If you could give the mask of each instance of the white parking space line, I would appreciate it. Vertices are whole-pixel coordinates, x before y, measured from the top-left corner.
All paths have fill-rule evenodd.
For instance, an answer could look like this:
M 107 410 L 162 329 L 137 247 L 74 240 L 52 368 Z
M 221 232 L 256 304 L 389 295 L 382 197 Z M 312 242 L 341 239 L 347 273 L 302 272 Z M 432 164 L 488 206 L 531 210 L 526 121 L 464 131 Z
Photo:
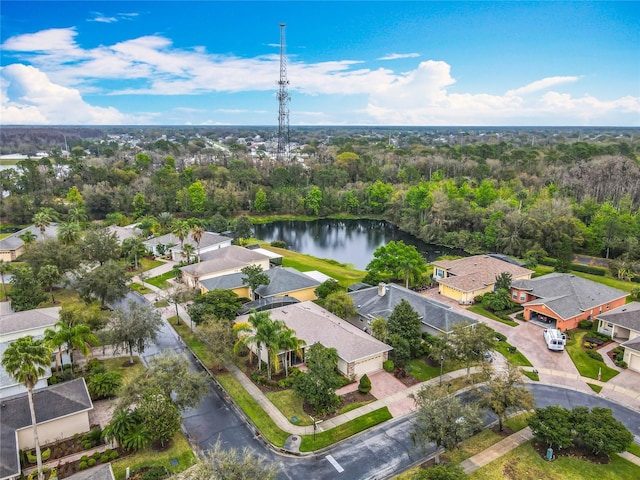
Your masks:
M 332 456 L 333 455 L 329 455 L 325 457 L 334 467 L 339 473 L 340 473 L 344 472 L 344 470 L 341 466 Z

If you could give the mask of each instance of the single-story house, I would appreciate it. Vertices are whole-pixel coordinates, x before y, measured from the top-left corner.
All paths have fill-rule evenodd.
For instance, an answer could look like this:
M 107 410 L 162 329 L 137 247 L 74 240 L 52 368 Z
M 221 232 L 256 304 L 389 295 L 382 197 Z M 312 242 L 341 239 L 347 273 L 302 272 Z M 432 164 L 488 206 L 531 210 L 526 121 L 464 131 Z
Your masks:
M 567 273 L 552 273 L 532 279 L 514 281 L 511 288 L 512 300 L 524 306 L 523 316 L 526 321 L 533 320 L 556 328 L 565 331 L 576 328 L 581 320 L 592 320 L 598 316 L 624 305 L 629 293 Z
M 257 252 L 269 257 L 271 265 L 276 266 L 282 266 L 283 255 L 279 254 L 271 251 L 265 248 L 263 248 L 256 244 L 252 245 L 249 245 L 244 248 L 246 248 Z
M 269 311 L 271 319 L 282 321 L 295 332 L 296 337 L 306 342 L 305 349 L 316 343 L 320 344 L 327 348 L 336 348 L 338 355 L 338 370 L 344 375 L 348 377 L 352 375 L 359 377 L 366 374 L 382 370 L 384 361 L 388 359 L 388 352 L 393 348 L 355 327 L 348 322 L 332 314 L 323 308 L 310 301 L 295 304 L 277 308 Z M 236 318 L 238 322 L 247 321 L 248 315 Z M 264 358 L 266 362 L 266 355 L 263 351 Z
M 201 261 L 181 268 L 183 283 L 192 288 L 200 288 L 200 281 L 234 273 L 239 273 L 245 267 L 249 265 L 261 266 L 265 271 L 269 269 L 270 265 L 270 258 L 258 252 L 234 245 L 211 251 L 201 256 Z
M 14 261 L 25 251 L 25 243 L 20 237 L 27 232 L 29 232 L 35 236 L 35 242 L 47 238 L 57 238 L 57 223 L 53 222 L 48 226 L 46 227 L 43 234 L 38 227 L 34 225 L 27 227 L 8 236 L 0 239 L 0 259 L 6 262 Z
M 640 302 L 632 302 L 607 312 L 597 315 L 598 325 L 598 332 L 608 335 L 613 339 L 622 343 L 625 348 L 624 360 L 627 364 L 629 369 L 640 372 Z
M 530 279 L 534 272 L 512 262 L 506 261 L 499 257 L 488 255 L 476 255 L 455 260 L 440 260 L 433 262 L 434 267 L 433 276 L 439 287 L 439 293 L 460 303 L 467 304 L 473 303 L 475 297 L 494 291 L 496 278 L 503 273 L 511 274 L 513 280 Z
M 93 407 L 84 379 L 80 378 L 75 380 L 61 383 L 34 391 L 34 403 L 40 445 L 44 445 L 90 431 L 89 412 Z M 0 479 L 11 479 L 20 477 L 19 451 L 34 448 L 34 443 L 31 416 L 26 392 L 18 395 L 2 399 L 1 405 L 2 421 L 0 425 Z
M 388 319 L 396 306 L 400 304 L 402 300 L 406 300 L 421 317 L 422 325 L 422 331 L 432 335 L 447 334 L 452 333 L 454 325 L 464 322 L 470 324 L 474 324 L 478 321 L 452 309 L 452 307 L 423 296 L 418 293 L 398 285 L 381 283 L 377 286 L 362 289 L 347 293 L 352 298 L 359 316 L 351 322 L 365 331 L 369 331 L 371 322 L 378 317 Z
M 146 248 L 156 256 L 161 254 L 159 245 L 163 246 L 166 253 L 170 253 L 171 257 L 173 261 L 180 261 L 184 259 L 181 245 L 191 244 L 194 248 L 194 254 L 199 255 L 202 262 L 204 254 L 223 248 L 231 246 L 232 242 L 232 238 L 227 237 L 211 232 L 204 232 L 202 236 L 199 245 L 193 238 L 192 232 L 189 233 L 182 243 L 175 234 L 171 233 L 149 239 L 144 242 Z
M 32 336 L 37 339 L 44 337 L 45 330 L 54 328 L 59 319 L 59 312 L 62 307 L 51 307 L 45 308 L 16 312 L 0 316 L 0 358 L 12 342 L 22 337 L 28 336 Z M 26 392 L 26 388 L 23 384 L 16 381 L 4 368 L 0 366 L 0 398 L 2 398 Z M 47 368 L 44 375 L 40 378 L 35 387 L 35 389 L 43 388 L 47 386 L 47 380 L 51 375 L 51 369 Z
M 138 224 L 131 224 L 123 227 L 115 225 L 112 225 L 106 228 L 110 234 L 115 234 L 117 239 L 120 244 L 126 239 L 140 237 L 143 232 L 136 225 Z
M 312 300 L 317 300 L 315 289 L 320 285 L 319 281 L 295 269 L 288 267 L 276 267 L 263 272 L 269 277 L 270 281 L 268 285 L 261 285 L 255 289 L 255 299 L 284 296 L 291 296 L 301 301 Z M 231 290 L 241 297 L 251 297 L 251 293 L 248 285 L 245 285 L 242 280 L 245 275 L 241 272 L 220 276 L 199 281 L 202 293 L 217 289 Z

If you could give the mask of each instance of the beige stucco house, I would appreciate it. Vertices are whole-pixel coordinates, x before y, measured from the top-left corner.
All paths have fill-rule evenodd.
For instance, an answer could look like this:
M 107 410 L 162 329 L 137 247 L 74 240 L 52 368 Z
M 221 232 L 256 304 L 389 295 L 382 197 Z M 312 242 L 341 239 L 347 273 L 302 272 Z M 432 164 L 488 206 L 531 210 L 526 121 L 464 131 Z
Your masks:
M 6 262 L 14 261 L 25 251 L 25 244 L 21 237 L 27 232 L 29 232 L 35 236 L 35 241 L 41 240 L 47 238 L 56 238 L 57 234 L 57 223 L 52 223 L 47 227 L 45 229 L 43 234 L 38 227 L 33 225 L 23 229 L 8 236 L 0 239 L 0 259 Z
M 624 360 L 627 364 L 629 369 L 640 373 L 640 302 L 631 302 L 597 316 L 598 323 L 597 328 L 599 332 L 610 336 L 614 340 L 620 342 L 625 349 L 624 354 Z

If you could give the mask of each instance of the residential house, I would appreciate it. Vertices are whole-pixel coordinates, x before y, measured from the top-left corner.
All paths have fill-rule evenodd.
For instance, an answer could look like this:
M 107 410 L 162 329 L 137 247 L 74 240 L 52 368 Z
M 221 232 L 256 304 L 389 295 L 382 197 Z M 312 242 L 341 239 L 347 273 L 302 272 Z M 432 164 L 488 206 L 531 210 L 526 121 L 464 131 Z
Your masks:
M 12 342 L 22 337 L 29 336 L 39 339 L 44 337 L 45 330 L 54 328 L 59 318 L 60 307 L 49 307 L 12 313 L 0 316 L 0 358 Z M 0 366 L 0 398 L 2 398 L 22 393 L 26 391 L 26 387 L 17 381 Z M 51 369 L 47 368 L 45 374 L 40 378 L 35 387 L 37 389 L 42 388 L 47 386 L 47 380 L 51 375 Z
M 80 378 L 75 380 L 61 383 L 34 391 L 34 403 L 40 445 L 44 445 L 90 431 L 89 412 L 93 407 L 84 379 Z M 0 424 L 0 480 L 19 478 L 21 473 L 19 457 L 19 450 L 34 449 L 34 443 L 31 416 L 26 392 L 2 399 L 0 409 L 2 420 Z
M 37 226 L 33 225 L 23 229 L 4 238 L 0 239 L 0 259 L 7 262 L 15 261 L 25 250 L 25 243 L 20 237 L 29 232 L 35 236 L 35 242 L 47 238 L 57 238 L 57 223 L 52 223 L 47 227 L 46 227 L 43 234 Z
M 182 243 L 175 234 L 171 233 L 149 239 L 144 242 L 146 248 L 156 256 L 160 256 L 164 248 L 165 254 L 170 254 L 173 261 L 180 261 L 185 260 L 182 245 L 189 244 L 193 246 L 195 255 L 199 255 L 202 262 L 204 254 L 223 248 L 231 246 L 232 238 L 209 232 L 204 232 L 202 236 L 199 245 L 193 238 L 192 232 L 191 231 Z
M 433 278 L 438 284 L 440 294 L 464 304 L 471 304 L 477 296 L 494 291 L 496 278 L 504 273 L 510 274 L 513 280 L 530 279 L 533 272 L 513 262 L 504 260 L 503 258 L 490 255 L 476 255 L 455 260 L 440 260 L 433 262 L 434 267 Z
M 239 297 L 244 297 L 251 298 L 252 293 L 255 299 L 275 297 L 292 296 L 300 301 L 313 300 L 317 300 L 315 289 L 320 285 L 319 281 L 307 275 L 292 268 L 286 267 L 277 267 L 264 271 L 270 281 L 268 285 L 261 285 L 253 292 L 250 292 L 249 286 L 244 284 L 242 279 L 245 275 L 241 272 L 226 275 L 203 280 L 200 280 L 200 286 L 202 293 L 216 289 L 233 290 Z
M 347 294 L 352 298 L 358 313 L 358 319 L 351 320 L 353 324 L 368 332 L 372 321 L 379 317 L 386 319 L 390 317 L 395 307 L 400 304 L 402 300 L 406 300 L 419 315 L 422 322 L 422 331 L 432 335 L 447 334 L 452 333 L 454 325 L 464 322 L 470 324 L 476 324 L 476 320 L 456 311 L 450 306 L 441 303 L 398 285 L 381 283 L 376 287 L 364 288 Z
M 207 252 L 201 256 L 201 261 L 181 268 L 183 283 L 192 288 L 200 288 L 200 281 L 234 273 L 239 273 L 245 267 L 249 265 L 261 266 L 265 271 L 269 269 L 270 265 L 270 258 L 262 253 L 237 246 L 230 246 L 223 248 Z
M 625 304 L 628 293 L 572 274 L 562 273 L 553 273 L 532 279 L 513 281 L 511 291 L 513 301 L 521 304 L 524 308 L 523 315 L 525 320 L 538 322 L 565 331 L 576 328 L 581 320 L 591 320 L 600 315 L 620 307 Z
M 388 359 L 388 353 L 392 348 L 310 301 L 299 303 L 277 308 L 269 311 L 271 319 L 283 321 L 287 327 L 292 329 L 297 337 L 306 343 L 304 350 L 318 342 L 326 348 L 336 348 L 338 355 L 338 370 L 344 375 L 348 377 L 352 375 L 359 377 L 363 375 L 382 370 L 384 361 Z M 248 315 L 236 318 L 238 322 L 247 321 Z M 266 353 L 262 351 L 263 358 L 266 362 Z M 304 359 L 297 359 L 300 364 Z
M 598 323 L 597 329 L 601 333 L 608 335 L 613 339 L 622 343 L 623 348 L 625 346 L 624 359 L 630 369 L 640 373 L 640 302 L 632 302 L 596 316 Z
M 138 224 L 130 224 L 130 225 L 123 227 L 115 225 L 112 225 L 106 228 L 110 234 L 115 234 L 117 239 L 121 245 L 125 239 L 134 238 L 141 236 L 143 232 L 136 225 Z

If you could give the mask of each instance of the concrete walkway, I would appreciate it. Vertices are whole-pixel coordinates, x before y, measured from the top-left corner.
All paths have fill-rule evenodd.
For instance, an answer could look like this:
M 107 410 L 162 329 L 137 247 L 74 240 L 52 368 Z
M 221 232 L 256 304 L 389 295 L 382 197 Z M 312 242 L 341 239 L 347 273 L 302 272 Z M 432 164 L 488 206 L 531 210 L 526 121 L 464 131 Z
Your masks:
M 464 461 L 460 464 L 464 471 L 468 474 L 476 470 L 501 457 L 510 451 L 533 438 L 533 434 L 528 426 L 527 427 L 522 430 L 518 431 L 479 453 Z

